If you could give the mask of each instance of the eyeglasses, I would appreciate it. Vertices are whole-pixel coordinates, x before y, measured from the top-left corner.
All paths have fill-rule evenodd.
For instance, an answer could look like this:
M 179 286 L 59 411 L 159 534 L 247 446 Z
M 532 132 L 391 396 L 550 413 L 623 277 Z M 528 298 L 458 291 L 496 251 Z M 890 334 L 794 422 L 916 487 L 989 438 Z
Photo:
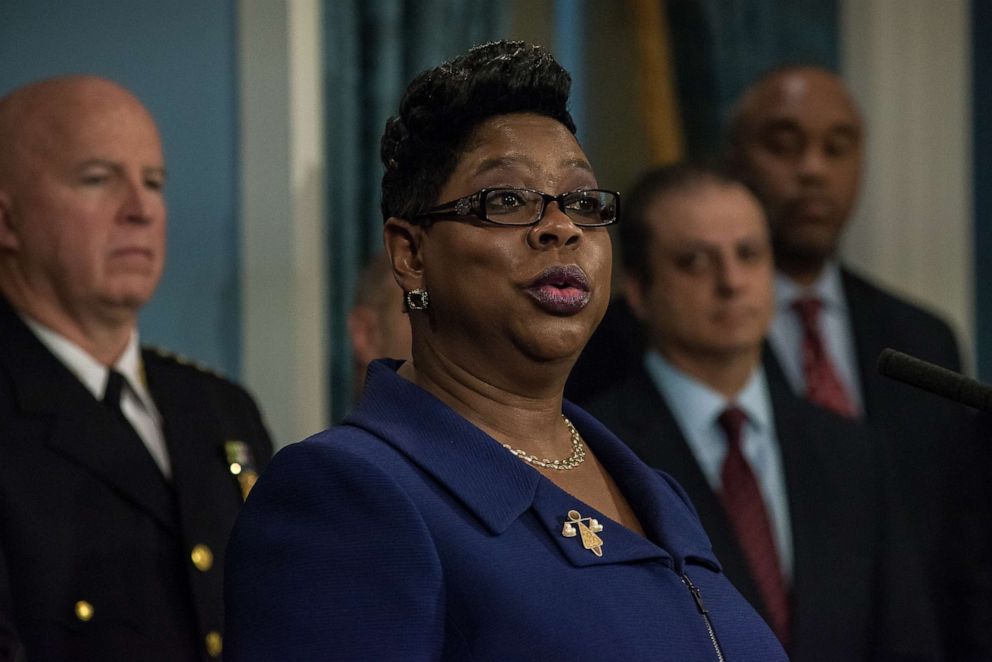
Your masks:
M 551 202 L 557 203 L 560 209 L 579 227 L 599 227 L 615 223 L 619 217 L 620 196 L 617 192 L 599 189 L 586 189 L 569 192 L 556 196 L 530 189 L 516 188 L 484 188 L 474 194 L 436 206 L 414 217 L 413 221 L 450 219 L 473 215 L 482 221 L 505 226 L 532 226 L 540 222 Z

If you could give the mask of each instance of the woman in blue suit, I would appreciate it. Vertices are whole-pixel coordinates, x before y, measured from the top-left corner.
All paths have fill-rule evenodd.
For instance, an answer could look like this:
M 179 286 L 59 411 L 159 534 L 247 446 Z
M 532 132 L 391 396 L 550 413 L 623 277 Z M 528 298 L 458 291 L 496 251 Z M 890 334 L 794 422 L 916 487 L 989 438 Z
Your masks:
M 282 450 L 255 487 L 235 528 L 228 552 L 226 657 L 230 660 L 720 660 L 785 660 L 785 655 L 768 628 L 725 578 L 686 495 L 672 479 L 647 467 L 592 417 L 563 399 L 563 387 L 575 360 L 604 314 L 610 294 L 611 246 L 606 226 L 618 220 L 619 195 L 600 188 L 566 109 L 570 77 L 544 49 L 517 42 L 500 42 L 479 47 L 414 79 L 382 138 L 384 239 L 397 282 L 404 290 L 413 336 L 411 362 L 379 361 L 370 367 L 363 397 L 343 424 Z

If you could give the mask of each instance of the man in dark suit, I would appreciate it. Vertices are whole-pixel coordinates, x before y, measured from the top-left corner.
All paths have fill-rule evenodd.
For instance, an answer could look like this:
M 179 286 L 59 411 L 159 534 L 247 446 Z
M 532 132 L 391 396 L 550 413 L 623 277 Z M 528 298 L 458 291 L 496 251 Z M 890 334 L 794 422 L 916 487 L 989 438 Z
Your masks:
M 165 245 L 164 163 L 157 128 L 148 111 L 132 94 L 108 80 L 77 75 L 22 87 L 0 100 L 0 367 L 0 658 L 38 660 L 196 660 L 219 657 L 222 649 L 222 570 L 226 540 L 244 496 L 271 453 L 271 443 L 254 402 L 239 386 L 176 357 L 139 347 L 136 321 L 137 312 L 152 295 L 163 269 Z
M 962 659 L 992 659 L 992 652 L 975 641 L 988 638 L 967 625 L 978 612 L 987 623 L 992 617 L 992 596 L 971 596 L 975 586 L 970 578 L 977 569 L 969 562 L 967 546 L 987 544 L 967 537 L 968 527 L 959 515 L 981 507 L 975 493 L 966 487 L 981 482 L 968 458 L 974 456 L 969 413 L 961 407 L 881 377 L 876 370 L 877 356 L 888 346 L 957 371 L 962 365 L 954 334 L 944 320 L 884 290 L 851 271 L 838 258 L 838 245 L 856 202 L 863 162 L 863 125 L 857 106 L 839 77 L 818 67 L 796 66 L 775 70 L 754 83 L 740 99 L 730 125 L 728 159 L 735 173 L 745 180 L 763 203 L 771 229 L 776 262 L 776 315 L 768 338 L 775 358 L 796 393 L 815 403 L 881 429 L 893 443 L 893 461 L 907 507 L 914 515 L 928 566 L 936 570 L 930 574 L 947 647 Z M 956 615 L 962 604 L 979 604 L 966 619 Z M 960 554 L 946 545 L 948 540 L 961 540 Z
M 587 408 L 649 463 L 672 474 L 690 494 L 728 577 L 765 616 L 795 660 L 940 660 L 932 608 L 923 589 L 923 572 L 892 495 L 883 443 L 864 428 L 794 397 L 776 366 L 762 367 L 762 346 L 774 308 L 772 255 L 767 225 L 759 203 L 742 184 L 714 172 L 682 166 L 650 171 L 629 194 L 619 235 L 625 268 L 624 293 L 633 313 L 643 322 L 648 349 L 640 367 L 621 384 L 588 403 Z

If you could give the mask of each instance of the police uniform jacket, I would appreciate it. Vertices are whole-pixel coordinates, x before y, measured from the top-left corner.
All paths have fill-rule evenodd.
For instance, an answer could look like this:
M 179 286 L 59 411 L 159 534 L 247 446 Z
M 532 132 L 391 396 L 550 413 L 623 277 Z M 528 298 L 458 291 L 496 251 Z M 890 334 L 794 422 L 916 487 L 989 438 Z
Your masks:
M 218 656 L 223 646 L 222 572 L 226 540 L 242 501 L 242 488 L 231 469 L 224 442 L 241 442 L 243 464 L 261 469 L 271 453 L 271 442 L 254 403 L 245 391 L 228 381 L 171 357 L 147 350 L 142 353 L 148 388 L 160 413 L 174 477 L 168 482 L 138 438 L 89 392 L 32 333 L 5 300 L 0 298 L 0 489 L 0 657 L 26 654 L 27 660 L 200 660 Z

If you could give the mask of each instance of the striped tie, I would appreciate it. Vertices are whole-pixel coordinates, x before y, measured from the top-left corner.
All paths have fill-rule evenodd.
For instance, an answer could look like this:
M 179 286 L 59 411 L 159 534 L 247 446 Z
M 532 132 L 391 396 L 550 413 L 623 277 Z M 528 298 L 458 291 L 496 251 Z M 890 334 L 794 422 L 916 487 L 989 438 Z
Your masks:
M 780 567 L 770 523 L 758 483 L 741 449 L 743 427 L 747 420 L 746 414 L 738 408 L 730 407 L 717 418 L 727 438 L 727 454 L 721 472 L 722 488 L 720 496 L 726 513 L 733 528 L 765 607 L 765 613 L 772 629 L 784 646 L 788 641 L 790 618 L 789 596 Z

